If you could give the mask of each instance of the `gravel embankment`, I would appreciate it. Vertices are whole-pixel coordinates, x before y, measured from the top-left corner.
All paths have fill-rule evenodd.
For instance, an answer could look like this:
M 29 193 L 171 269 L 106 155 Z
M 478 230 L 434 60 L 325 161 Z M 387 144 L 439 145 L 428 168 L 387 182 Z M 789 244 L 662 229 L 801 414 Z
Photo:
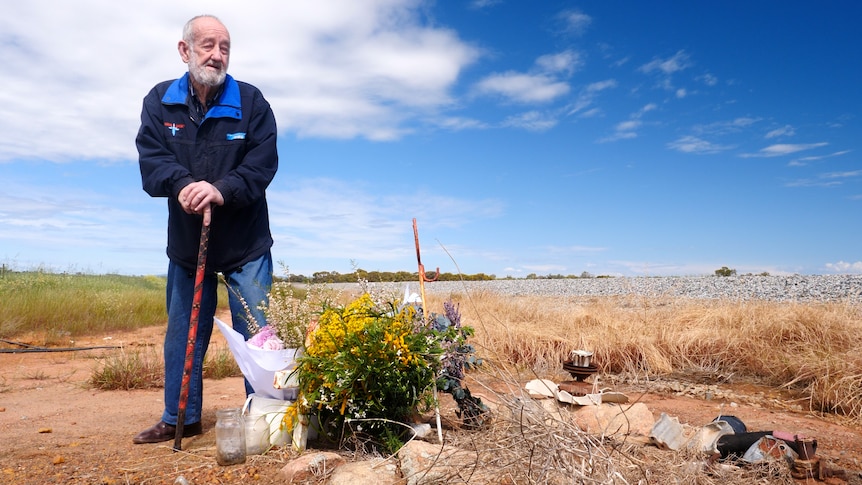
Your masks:
M 862 275 L 824 275 L 806 276 L 794 275 L 790 276 L 738 276 L 724 277 L 712 276 L 690 277 L 635 277 L 470 281 L 465 282 L 445 281 L 427 283 L 425 287 L 428 294 L 441 294 L 488 291 L 504 295 L 523 296 L 602 296 L 633 295 L 655 297 L 674 297 L 700 299 L 762 300 L 781 301 L 815 302 L 838 301 L 862 302 Z M 403 291 L 405 283 L 386 283 L 383 288 L 399 288 Z M 410 283 L 411 291 L 418 292 L 418 283 Z

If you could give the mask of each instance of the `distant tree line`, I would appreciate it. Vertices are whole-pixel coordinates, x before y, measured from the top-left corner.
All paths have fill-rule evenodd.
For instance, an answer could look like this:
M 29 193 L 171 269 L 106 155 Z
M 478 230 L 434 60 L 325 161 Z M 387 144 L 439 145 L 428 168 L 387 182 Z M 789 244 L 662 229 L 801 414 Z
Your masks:
M 715 275 L 722 277 L 737 276 L 737 270 L 726 267 L 728 266 L 724 266 L 714 271 Z M 762 272 L 757 274 L 747 273 L 742 276 L 770 276 L 769 272 Z
M 417 272 L 397 271 L 399 272 L 369 271 L 358 269 L 349 273 L 341 273 L 334 271 L 325 271 L 315 272 L 311 276 L 290 274 L 287 278 L 281 278 L 291 282 L 300 283 L 355 283 L 361 279 L 371 282 L 405 282 L 418 281 L 419 276 Z M 447 273 L 443 272 L 437 277 L 437 281 L 476 281 L 495 280 L 497 276 L 480 273 L 470 275 Z M 433 278 L 435 273 L 426 271 L 426 277 Z
M 343 274 L 335 271 L 325 271 L 315 272 L 310 276 L 299 274 L 291 274 L 286 277 L 279 277 L 280 280 L 307 284 L 318 283 L 355 283 L 361 279 L 371 282 L 407 282 L 418 281 L 418 272 L 400 271 L 396 272 L 376 271 L 369 271 L 357 269 L 352 272 Z M 435 281 L 482 281 L 497 280 L 496 275 L 483 273 L 469 274 L 459 274 L 442 272 Z M 608 278 L 612 276 L 594 276 L 587 272 L 583 272 L 579 275 L 571 275 L 551 274 L 545 275 L 529 274 L 524 279 L 565 279 L 588 278 Z M 426 271 L 426 277 L 434 278 L 434 273 Z M 508 276 L 503 279 L 516 279 Z

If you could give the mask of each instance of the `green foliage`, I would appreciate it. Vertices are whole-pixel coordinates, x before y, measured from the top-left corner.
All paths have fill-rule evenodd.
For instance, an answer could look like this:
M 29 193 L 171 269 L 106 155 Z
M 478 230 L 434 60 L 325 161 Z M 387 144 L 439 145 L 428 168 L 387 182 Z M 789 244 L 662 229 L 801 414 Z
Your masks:
M 726 266 L 723 266 L 722 268 L 715 270 L 715 275 L 722 277 L 736 276 L 737 272 L 735 269 L 731 269 Z

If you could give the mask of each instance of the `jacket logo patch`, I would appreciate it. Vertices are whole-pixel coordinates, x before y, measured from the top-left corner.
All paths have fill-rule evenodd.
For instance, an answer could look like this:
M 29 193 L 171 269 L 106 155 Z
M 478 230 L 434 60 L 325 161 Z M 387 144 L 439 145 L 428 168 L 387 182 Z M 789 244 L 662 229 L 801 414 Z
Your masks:
M 172 136 L 176 136 L 177 132 L 185 127 L 185 125 L 183 124 L 164 122 L 164 126 L 168 128 L 172 135 Z
M 228 141 L 233 140 L 243 140 L 247 137 L 245 132 L 240 132 L 236 133 L 229 133 L 225 136 Z

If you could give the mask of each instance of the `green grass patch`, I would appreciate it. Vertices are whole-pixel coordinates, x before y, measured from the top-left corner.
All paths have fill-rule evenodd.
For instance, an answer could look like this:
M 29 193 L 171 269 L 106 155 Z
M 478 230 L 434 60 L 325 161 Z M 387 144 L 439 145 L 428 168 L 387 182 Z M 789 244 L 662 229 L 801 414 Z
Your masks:
M 166 278 L 155 276 L 94 275 L 83 274 L 51 273 L 36 271 L 21 272 L 5 270 L 0 272 L 0 313 L 3 317 L 0 321 L 0 338 L 11 338 L 26 334 L 42 341 L 37 344 L 50 345 L 89 335 L 99 335 L 119 331 L 127 331 L 154 325 L 164 325 L 166 321 L 165 296 Z M 227 308 L 227 292 L 219 286 L 219 308 Z

